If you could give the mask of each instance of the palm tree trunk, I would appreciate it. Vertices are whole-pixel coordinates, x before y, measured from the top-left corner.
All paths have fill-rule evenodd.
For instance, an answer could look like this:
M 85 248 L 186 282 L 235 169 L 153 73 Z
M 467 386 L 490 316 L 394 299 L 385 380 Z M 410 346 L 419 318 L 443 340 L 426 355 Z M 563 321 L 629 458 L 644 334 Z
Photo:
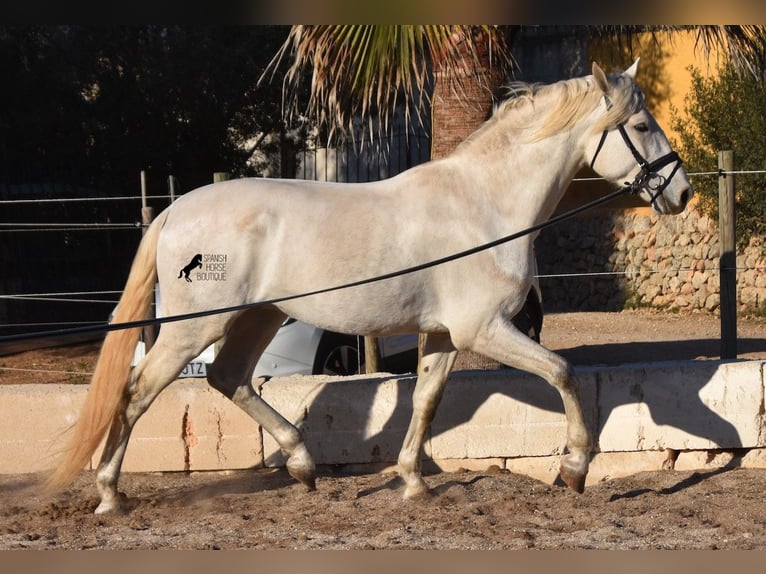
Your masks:
M 467 63 L 462 71 L 451 70 L 451 74 L 461 74 L 461 83 L 447 78 L 447 73 L 438 62 L 434 62 L 434 92 L 431 104 L 432 115 L 431 160 L 437 159 L 447 156 L 485 121 L 491 116 L 496 96 L 505 79 L 504 70 L 497 66 L 490 66 L 490 53 L 488 43 L 477 40 L 474 46 L 478 53 L 482 68 L 476 72 L 474 65 Z M 419 364 L 423 353 L 424 335 L 420 332 L 418 342 L 418 360 Z M 467 54 L 466 62 L 470 61 Z

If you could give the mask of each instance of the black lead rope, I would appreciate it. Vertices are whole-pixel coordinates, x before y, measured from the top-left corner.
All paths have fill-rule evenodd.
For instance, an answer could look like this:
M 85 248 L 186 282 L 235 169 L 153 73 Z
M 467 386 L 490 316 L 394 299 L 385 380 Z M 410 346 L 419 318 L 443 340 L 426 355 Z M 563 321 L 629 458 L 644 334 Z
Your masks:
M 212 315 L 244 310 L 255 307 L 269 305 L 369 284 L 417 272 L 478 253 L 543 229 L 570 218 L 582 212 L 610 201 L 626 193 L 636 193 L 642 189 L 646 189 L 650 193 L 652 205 L 664 191 L 682 164 L 680 157 L 674 150 L 651 162 L 647 161 L 634 146 L 622 124 L 617 128 L 641 169 L 632 182 L 626 182 L 623 187 L 610 194 L 523 230 L 476 247 L 425 263 L 374 277 L 299 294 L 285 296 L 251 303 L 179 315 L 119 323 L 109 323 L 97 326 L 87 326 L 14 335 L 0 336 L 0 343 L 18 342 L 50 337 L 56 337 L 107 332 L 124 329 L 139 328 L 154 325 L 193 319 Z M 608 134 L 608 130 L 604 130 L 590 165 L 592 169 Z M 669 177 L 665 178 L 657 172 L 672 162 L 676 163 Z M 611 108 L 611 102 L 605 94 L 607 109 Z
M 228 307 L 171 316 L 118 323 L 108 323 L 103 325 L 78 327 L 12 335 L 0 336 L 0 344 L 26 341 L 51 337 L 58 337 L 100 333 L 125 329 L 138 328 L 167 323 L 194 319 L 212 315 L 239 311 L 261 306 L 271 305 L 297 299 L 364 285 L 413 273 L 466 257 L 511 241 L 561 222 L 585 211 L 613 200 L 622 195 L 632 192 L 632 187 L 627 185 L 614 192 L 525 229 L 467 250 L 414 266 L 374 277 L 303 293 L 285 296 Z

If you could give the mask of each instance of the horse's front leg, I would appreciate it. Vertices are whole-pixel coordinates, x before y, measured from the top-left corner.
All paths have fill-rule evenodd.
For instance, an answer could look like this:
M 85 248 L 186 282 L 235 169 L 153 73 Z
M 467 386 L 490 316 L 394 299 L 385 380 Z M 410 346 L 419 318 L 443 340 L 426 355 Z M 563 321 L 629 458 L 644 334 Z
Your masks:
M 424 495 L 428 492 L 428 488 L 421 475 L 421 451 L 427 430 L 433 418 L 443 393 L 447 378 L 454 364 L 457 352 L 452 344 L 448 334 L 426 334 L 422 356 L 418 365 L 418 375 L 413 397 L 413 411 L 411 421 L 398 458 L 399 473 L 405 484 L 404 498 L 412 498 Z
M 539 344 L 520 332 L 505 317 L 499 317 L 471 343 L 470 348 L 475 351 L 502 363 L 540 376 L 557 389 L 562 399 L 567 422 L 567 453 L 562 458 L 560 466 L 561 478 L 569 487 L 578 492 L 583 492 L 592 450 L 592 438 L 586 424 L 579 396 L 579 387 L 572 368 L 568 361 Z

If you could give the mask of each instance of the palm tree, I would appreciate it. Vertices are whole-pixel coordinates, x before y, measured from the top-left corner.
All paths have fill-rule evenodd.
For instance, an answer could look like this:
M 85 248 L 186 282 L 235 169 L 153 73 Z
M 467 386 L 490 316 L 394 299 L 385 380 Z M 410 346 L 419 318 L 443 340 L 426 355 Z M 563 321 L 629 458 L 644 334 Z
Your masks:
M 478 118 L 482 121 L 505 78 L 505 70 L 513 70 L 514 63 L 509 41 L 520 26 L 430 25 L 297 25 L 292 27 L 287 38 L 273 59 L 262 79 L 273 75 L 283 62 L 287 64 L 284 80 L 285 114 L 288 122 L 302 114 L 317 126 L 326 130 L 329 137 L 352 135 L 357 119 L 364 118 L 369 133 L 376 129 L 389 130 L 392 126 L 392 117 L 397 106 L 403 106 L 407 121 L 422 119 L 428 104 L 438 104 L 438 94 L 448 95 L 463 107 L 479 109 Z M 670 40 L 682 33 L 693 33 L 696 37 L 696 46 L 706 54 L 715 54 L 742 72 L 761 76 L 766 68 L 766 26 L 591 25 L 558 27 L 560 34 L 585 32 L 590 38 L 611 40 L 618 46 L 626 45 L 630 48 L 648 34 L 651 41 Z M 305 108 L 299 109 L 302 102 L 299 96 L 307 82 L 308 100 Z M 435 82 L 433 98 L 429 96 L 429 84 Z
M 368 136 L 391 130 L 394 111 L 403 106 L 406 122 L 421 121 L 429 106 L 432 116 L 431 159 L 445 156 L 488 117 L 499 89 L 505 81 L 507 71 L 513 71 L 514 63 L 509 42 L 521 26 L 427 25 L 298 25 L 292 27 L 286 40 L 272 61 L 262 79 L 286 63 L 284 82 L 285 117 L 288 124 L 301 114 L 328 134 L 327 138 L 353 136 L 356 120 L 363 118 Z M 715 54 L 743 73 L 763 75 L 766 62 L 766 26 L 638 26 L 595 25 L 582 27 L 559 27 L 560 33 L 585 33 L 589 38 L 613 41 L 617 47 L 632 47 L 648 34 L 651 41 L 670 40 L 682 33 L 695 33 L 697 47 L 707 54 Z M 307 106 L 301 110 L 299 95 L 307 84 Z M 440 105 L 448 109 L 449 126 L 441 120 Z M 377 368 L 372 354 L 368 351 L 368 373 Z M 370 340 L 366 338 L 366 347 L 371 350 Z
M 367 135 L 373 135 L 376 129 L 390 130 L 396 107 L 403 107 L 407 122 L 421 121 L 430 101 L 428 86 L 434 74 L 464 102 L 471 99 L 469 95 L 477 85 L 490 93 L 494 87 L 486 70 L 493 68 L 501 71 L 512 62 L 505 40 L 507 36 L 500 27 L 486 26 L 402 25 L 332 25 L 302 26 L 292 26 L 287 38 L 262 78 L 274 73 L 285 60 L 289 60 L 284 79 L 285 113 L 288 124 L 299 115 L 306 115 L 318 128 L 326 130 L 328 138 L 352 136 L 359 118 L 366 120 Z M 307 106 L 301 111 L 299 95 L 307 80 L 309 84 Z

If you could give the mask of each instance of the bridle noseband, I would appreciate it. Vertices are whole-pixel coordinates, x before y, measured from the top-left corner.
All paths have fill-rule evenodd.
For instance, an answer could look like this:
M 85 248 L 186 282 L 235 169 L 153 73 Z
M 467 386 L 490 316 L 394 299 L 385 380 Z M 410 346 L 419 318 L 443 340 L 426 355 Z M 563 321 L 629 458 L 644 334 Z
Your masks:
M 632 182 L 625 182 L 625 186 L 629 187 L 633 193 L 637 193 L 642 189 L 648 190 L 651 198 L 650 203 L 653 205 L 658 197 L 663 193 L 682 164 L 682 160 L 674 149 L 652 162 L 647 161 L 636 148 L 630 139 L 623 124 L 619 124 L 617 129 L 641 169 Z M 595 153 L 590 163 L 590 168 L 592 169 L 610 130 L 606 128 L 603 132 Z M 668 178 L 658 174 L 659 170 L 675 161 L 675 165 Z M 604 97 L 608 111 L 612 106 L 610 99 L 605 95 Z

